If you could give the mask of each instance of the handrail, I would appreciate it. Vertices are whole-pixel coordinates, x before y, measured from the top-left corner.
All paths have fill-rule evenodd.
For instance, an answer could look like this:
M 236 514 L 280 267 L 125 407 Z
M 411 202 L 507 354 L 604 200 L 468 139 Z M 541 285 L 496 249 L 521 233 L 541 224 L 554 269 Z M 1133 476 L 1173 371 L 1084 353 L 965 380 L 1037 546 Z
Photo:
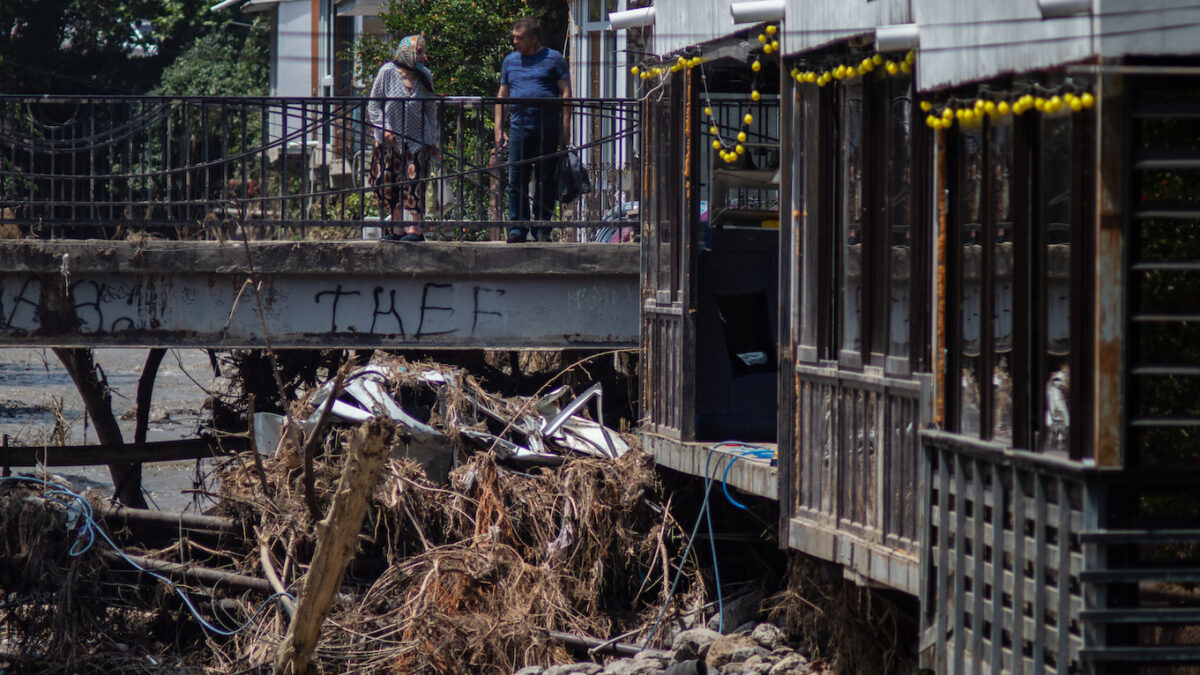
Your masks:
M 355 230 L 378 224 L 380 212 L 370 174 L 376 134 L 367 118 L 368 103 L 389 100 L 357 97 L 0 96 L 0 222 L 54 236 L 97 236 L 95 228 L 153 228 L 158 234 L 186 236 L 194 230 L 221 237 L 238 236 L 242 225 L 278 228 L 259 237 L 292 237 L 323 226 Z M 378 187 L 413 189 L 427 201 L 425 227 L 456 238 L 479 236 L 478 229 L 505 227 L 508 207 L 507 182 L 518 169 L 532 165 L 555 167 L 566 150 L 557 147 L 511 162 L 493 142 L 493 105 L 567 105 L 571 115 L 571 151 L 578 153 L 591 181 L 591 192 L 568 204 L 553 204 L 552 225 L 562 228 L 635 227 L 628 217 L 640 194 L 640 102 L 631 99 L 541 98 L 439 96 L 404 100 L 404 114 L 437 115 L 441 169 L 427 177 L 402 177 Z

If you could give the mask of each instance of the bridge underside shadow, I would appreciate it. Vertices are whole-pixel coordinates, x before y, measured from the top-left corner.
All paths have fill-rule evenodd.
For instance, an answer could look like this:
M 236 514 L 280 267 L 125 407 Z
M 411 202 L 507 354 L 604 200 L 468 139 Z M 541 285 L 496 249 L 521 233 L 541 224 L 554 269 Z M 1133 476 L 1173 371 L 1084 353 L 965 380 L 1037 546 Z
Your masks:
M 539 349 L 636 347 L 638 342 L 638 246 L 615 244 L 505 244 L 449 242 L 204 242 L 154 241 L 138 243 L 94 240 L 0 241 L 0 346 L 261 348 L 267 345 L 283 348 L 454 348 Z

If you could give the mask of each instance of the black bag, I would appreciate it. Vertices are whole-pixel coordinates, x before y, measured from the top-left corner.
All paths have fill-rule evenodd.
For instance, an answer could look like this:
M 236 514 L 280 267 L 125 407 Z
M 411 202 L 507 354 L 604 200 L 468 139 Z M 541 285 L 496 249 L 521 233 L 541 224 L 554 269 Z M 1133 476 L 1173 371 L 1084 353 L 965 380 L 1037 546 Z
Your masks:
M 558 182 L 559 186 L 559 201 L 564 204 L 569 204 L 580 196 L 591 192 L 590 178 L 577 153 L 566 149 L 560 157 Z

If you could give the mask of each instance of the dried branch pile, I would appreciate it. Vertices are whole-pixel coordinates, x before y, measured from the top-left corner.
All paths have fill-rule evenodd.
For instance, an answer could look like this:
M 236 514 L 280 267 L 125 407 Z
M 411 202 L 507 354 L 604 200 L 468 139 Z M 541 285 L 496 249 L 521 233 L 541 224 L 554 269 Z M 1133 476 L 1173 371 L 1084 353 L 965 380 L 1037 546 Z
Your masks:
M 447 673 L 510 673 L 526 665 L 574 661 L 550 631 L 605 638 L 649 626 L 663 604 L 684 534 L 669 514 L 649 455 L 641 451 L 634 436 L 622 436 L 632 449 L 617 459 L 568 454 L 558 466 L 517 465 L 452 433 L 457 460 L 446 484 L 431 481 L 417 462 L 399 456 L 406 439 L 396 426 L 393 451 L 369 499 L 354 558 L 323 624 L 312 662 L 316 672 Z M 8 652 L 34 662 L 80 663 L 79 649 L 115 664 L 131 643 L 142 661 L 223 672 L 271 667 L 296 604 L 229 584 L 186 582 L 201 616 L 226 630 L 246 626 L 228 637 L 202 630 L 165 583 L 125 573 L 123 602 L 113 605 L 109 566 L 97 551 L 73 558 L 65 550 L 75 540 L 64 527 L 64 510 L 50 507 L 41 517 L 22 512 L 19 489 L 0 483 L 0 525 L 8 551 L 0 567 L 0 592 L 24 592 L 24 610 L 8 608 Z M 293 595 L 299 590 L 318 543 L 316 521 L 328 513 L 354 428 L 328 425 L 312 439 L 286 433 L 273 457 L 247 453 L 231 459 L 217 472 L 218 514 L 234 523 L 215 546 L 185 539 L 151 551 L 127 541 L 126 551 L 164 561 L 198 563 L 245 579 L 266 580 Z M 405 410 L 419 410 L 439 431 L 467 425 L 500 437 L 506 432 L 495 419 L 479 422 L 475 408 L 485 396 L 493 408 L 517 416 L 535 400 L 491 397 L 460 372 L 466 397 L 429 397 L 408 374 L 388 385 Z M 174 633 L 154 642 L 146 639 L 165 618 L 174 622 Z M 32 583 L 22 577 L 33 557 L 44 572 Z M 313 415 L 314 405 L 296 404 L 291 419 Z
M 452 472 L 450 487 L 430 483 L 412 460 L 390 460 L 376 492 L 361 560 L 377 559 L 385 570 L 361 592 L 345 597 L 332 609 L 317 651 L 321 666 L 337 671 L 392 672 L 512 672 L 527 664 L 547 664 L 572 660 L 562 647 L 545 635 L 552 630 L 607 638 L 650 619 L 663 598 L 666 550 L 674 550 L 680 533 L 664 510 L 655 505 L 657 487 L 649 456 L 635 450 L 616 461 L 581 457 L 531 475 L 505 468 L 488 454 L 476 454 Z M 262 511 L 260 536 L 290 576 L 296 576 L 296 562 L 311 545 L 307 513 L 296 481 L 276 480 L 275 500 L 254 502 Z M 251 643 L 278 638 L 281 623 L 275 609 L 260 616 L 258 627 L 224 646 L 229 659 L 237 662 L 244 655 L 270 658 Z M 241 480 L 225 480 L 225 486 L 254 486 L 257 481 L 244 464 L 231 469 Z M 288 471 L 284 460 L 267 463 L 267 475 L 274 478 Z M 328 464 L 317 469 L 319 487 L 331 479 Z M 263 574 L 251 561 L 247 574 Z M 261 489 L 243 495 L 257 497 Z

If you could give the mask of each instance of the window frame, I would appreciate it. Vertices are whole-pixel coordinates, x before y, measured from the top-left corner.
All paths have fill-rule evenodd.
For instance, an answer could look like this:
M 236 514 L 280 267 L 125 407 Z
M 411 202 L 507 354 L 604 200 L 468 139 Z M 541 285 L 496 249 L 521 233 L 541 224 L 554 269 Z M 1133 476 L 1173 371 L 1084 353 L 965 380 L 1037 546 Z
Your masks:
M 792 206 L 804 228 L 800 239 L 796 293 L 798 328 L 795 334 L 797 362 L 822 364 L 851 371 L 875 370 L 886 376 L 907 378 L 928 367 L 930 350 L 927 341 L 930 310 L 921 299 L 928 296 L 932 243 L 928 218 L 929 138 L 918 121 L 911 76 L 891 77 L 878 74 L 850 85 L 858 91 L 847 96 L 848 83 L 839 82 L 822 87 L 812 84 L 798 84 L 793 129 L 804 138 L 802 146 L 813 151 L 794 169 L 801 174 L 794 182 Z M 907 355 L 891 354 L 892 251 L 891 240 L 894 215 L 890 202 L 895 187 L 889 166 L 898 143 L 905 147 L 908 170 L 907 224 L 909 240 Z M 858 349 L 845 348 L 846 293 L 843 287 L 850 262 L 847 241 L 851 193 L 847 176 L 848 98 L 861 91 L 861 113 L 858 118 L 862 174 L 857 187 L 862 201 L 859 228 L 859 291 L 856 297 L 860 308 Z M 894 137 L 891 116 L 898 100 L 908 100 L 908 143 Z
M 1012 164 L 1009 189 L 1012 251 L 1012 342 L 1010 363 L 1012 414 L 1011 440 L 996 440 L 993 378 L 995 363 L 994 287 L 996 260 L 996 195 L 990 175 L 994 165 L 993 132 L 996 127 L 989 118 L 982 121 L 982 167 L 984 176 L 980 209 L 981 244 L 980 281 L 979 430 L 972 437 L 1030 451 L 1064 455 L 1077 461 L 1088 455 L 1086 433 L 1090 423 L 1088 404 L 1092 383 L 1090 360 L 1091 293 L 1094 283 L 1090 275 L 1094 245 L 1089 229 L 1094 207 L 1094 116 L 1089 110 L 1078 113 L 1061 112 L 1071 122 L 1069 168 L 1070 193 L 1069 216 L 1070 277 L 1069 365 L 1070 373 L 1069 408 L 1071 432 L 1066 453 L 1045 450 L 1041 438 L 1045 430 L 1045 384 L 1049 371 L 1045 355 L 1047 270 L 1045 201 L 1045 178 L 1051 171 L 1061 171 L 1061 165 L 1049 166 L 1042 157 L 1047 141 L 1042 113 L 1031 113 L 1010 119 Z M 966 283 L 961 253 L 965 220 L 961 201 L 966 183 L 964 134 L 960 125 L 945 133 L 948 200 L 946 206 L 946 393 L 942 408 L 947 431 L 964 435 L 961 375 L 963 367 L 962 293 Z

